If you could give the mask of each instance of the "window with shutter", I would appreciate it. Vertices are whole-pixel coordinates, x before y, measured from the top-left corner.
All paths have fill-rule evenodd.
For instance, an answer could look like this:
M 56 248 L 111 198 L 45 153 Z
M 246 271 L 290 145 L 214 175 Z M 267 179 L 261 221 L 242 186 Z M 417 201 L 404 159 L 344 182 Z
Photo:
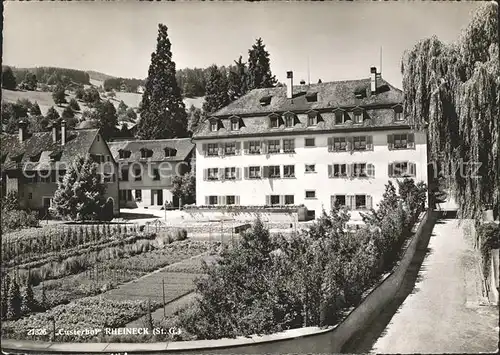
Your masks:
M 269 168 L 268 166 L 264 166 L 263 169 L 263 178 L 268 178 L 269 176 Z
M 245 141 L 243 144 L 244 148 L 244 154 L 249 154 L 249 146 L 250 142 L 249 141 Z
M 241 153 L 241 142 L 236 142 L 235 150 L 235 154 L 238 155 L 242 154 Z
M 411 149 L 415 148 L 415 137 L 413 133 L 411 133 L 407 135 L 408 143 L 408 148 L 412 148 Z
M 393 149 L 394 141 L 394 136 L 392 134 L 388 134 L 390 135 L 387 135 L 387 139 L 388 149 L 391 150 Z
M 266 141 L 262 141 L 261 144 L 261 150 L 263 154 L 267 154 L 268 153 L 267 150 L 267 143 Z
M 416 175 L 416 164 L 410 162 L 409 165 L 409 175 L 413 177 L 417 176 Z
M 225 168 L 219 168 L 218 171 L 218 176 L 220 180 L 224 180 L 225 176 Z
M 241 180 L 241 168 L 236 168 L 236 178 L 237 180 Z
M 293 153 L 295 152 L 294 145 L 294 139 L 283 139 L 283 151 L 286 153 Z
M 347 202 L 346 206 L 347 208 L 352 210 L 355 209 L 355 205 L 354 200 L 355 196 L 353 195 L 348 195 L 347 198 Z
M 353 149 L 353 137 L 347 137 L 346 140 L 346 150 L 348 151 L 352 151 Z
M 244 178 L 247 179 L 249 178 L 249 167 L 244 167 Z
M 372 209 L 373 207 L 372 196 L 368 195 L 366 195 L 366 208 L 368 209 Z
M 331 178 L 333 177 L 333 165 L 328 165 L 328 177 Z
M 209 205 L 210 204 L 209 201 L 209 196 L 205 196 L 205 205 Z
M 394 163 L 389 163 L 388 168 L 388 175 L 389 177 L 393 177 L 394 175 Z
M 208 169 L 203 169 L 203 180 L 206 181 L 208 180 Z
M 240 205 L 240 196 L 238 195 L 239 196 L 235 196 L 235 203 L 236 205 Z
M 279 198 L 280 196 L 280 200 L 279 205 L 282 205 L 282 207 L 285 203 L 285 195 L 280 195 Z
M 373 150 L 373 137 L 371 136 L 367 136 L 366 139 L 366 149 L 369 150 Z
M 270 199 L 271 201 L 271 196 L 269 195 L 267 195 L 265 196 L 266 202 L 265 204 L 268 206 L 271 205 Z
M 369 163 L 368 165 L 367 163 L 367 173 L 368 177 L 375 177 L 375 168 L 374 164 Z
M 328 151 L 331 152 L 334 150 L 333 145 L 333 138 L 331 137 L 330 136 L 327 140 L 328 147 Z

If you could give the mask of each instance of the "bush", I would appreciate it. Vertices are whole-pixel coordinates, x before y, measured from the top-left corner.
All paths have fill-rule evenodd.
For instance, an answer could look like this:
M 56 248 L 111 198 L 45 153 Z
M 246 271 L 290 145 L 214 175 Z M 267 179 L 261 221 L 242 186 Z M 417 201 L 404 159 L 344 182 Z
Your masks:
M 491 256 L 491 250 L 500 248 L 500 225 L 493 222 L 489 223 L 482 224 L 477 227 L 477 231 L 478 237 L 481 242 L 481 246 L 480 248 L 482 263 L 483 274 L 486 279 L 489 275 L 489 271 Z
M 1 227 L 2 233 L 4 233 L 24 228 L 35 227 L 39 227 L 38 213 L 33 211 L 28 212 L 21 210 L 3 210 L 1 216 Z

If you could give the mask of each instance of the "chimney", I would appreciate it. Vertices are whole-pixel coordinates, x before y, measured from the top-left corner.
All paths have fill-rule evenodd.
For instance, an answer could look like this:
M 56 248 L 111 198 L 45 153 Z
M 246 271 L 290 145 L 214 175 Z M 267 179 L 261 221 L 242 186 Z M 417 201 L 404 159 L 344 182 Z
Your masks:
M 57 127 L 56 123 L 53 123 L 52 126 L 52 137 L 53 143 L 56 143 L 57 141 Z
M 26 139 L 26 122 L 22 120 L 20 120 L 18 124 L 19 130 L 19 141 L 22 142 Z
M 63 120 L 61 122 L 61 145 L 64 146 L 66 142 L 66 122 L 67 121 Z
M 370 82 L 371 94 L 376 94 L 377 84 L 377 71 L 376 67 L 371 67 L 370 70 Z
M 288 71 L 287 74 L 287 97 L 288 99 L 292 99 L 293 97 L 293 71 Z

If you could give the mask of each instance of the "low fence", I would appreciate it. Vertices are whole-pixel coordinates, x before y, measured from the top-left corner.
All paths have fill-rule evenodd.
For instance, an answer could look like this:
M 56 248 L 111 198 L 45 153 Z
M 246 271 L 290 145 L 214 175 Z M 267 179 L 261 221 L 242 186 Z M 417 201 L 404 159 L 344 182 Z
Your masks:
M 212 208 L 190 208 L 183 211 L 185 213 L 191 218 L 196 221 L 206 221 L 226 219 L 228 220 L 249 221 L 253 221 L 259 217 L 263 222 L 286 223 L 292 223 L 298 221 L 299 216 L 297 209 L 263 209 L 254 208 L 256 209 L 248 208 L 220 209 Z

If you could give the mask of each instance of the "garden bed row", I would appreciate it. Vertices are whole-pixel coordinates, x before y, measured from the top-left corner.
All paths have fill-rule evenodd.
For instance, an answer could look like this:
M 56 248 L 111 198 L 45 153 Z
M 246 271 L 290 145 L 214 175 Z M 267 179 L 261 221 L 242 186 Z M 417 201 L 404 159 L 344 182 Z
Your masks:
M 44 282 L 33 288 L 36 300 L 43 301 L 45 309 L 49 309 L 61 304 L 66 304 L 79 298 L 101 294 L 127 282 L 135 280 L 151 272 L 166 266 L 192 257 L 208 251 L 211 246 L 209 242 L 187 241 L 182 241 L 165 246 L 161 249 L 157 249 L 132 256 L 116 259 L 110 259 L 97 262 L 89 269 L 83 272 Z

